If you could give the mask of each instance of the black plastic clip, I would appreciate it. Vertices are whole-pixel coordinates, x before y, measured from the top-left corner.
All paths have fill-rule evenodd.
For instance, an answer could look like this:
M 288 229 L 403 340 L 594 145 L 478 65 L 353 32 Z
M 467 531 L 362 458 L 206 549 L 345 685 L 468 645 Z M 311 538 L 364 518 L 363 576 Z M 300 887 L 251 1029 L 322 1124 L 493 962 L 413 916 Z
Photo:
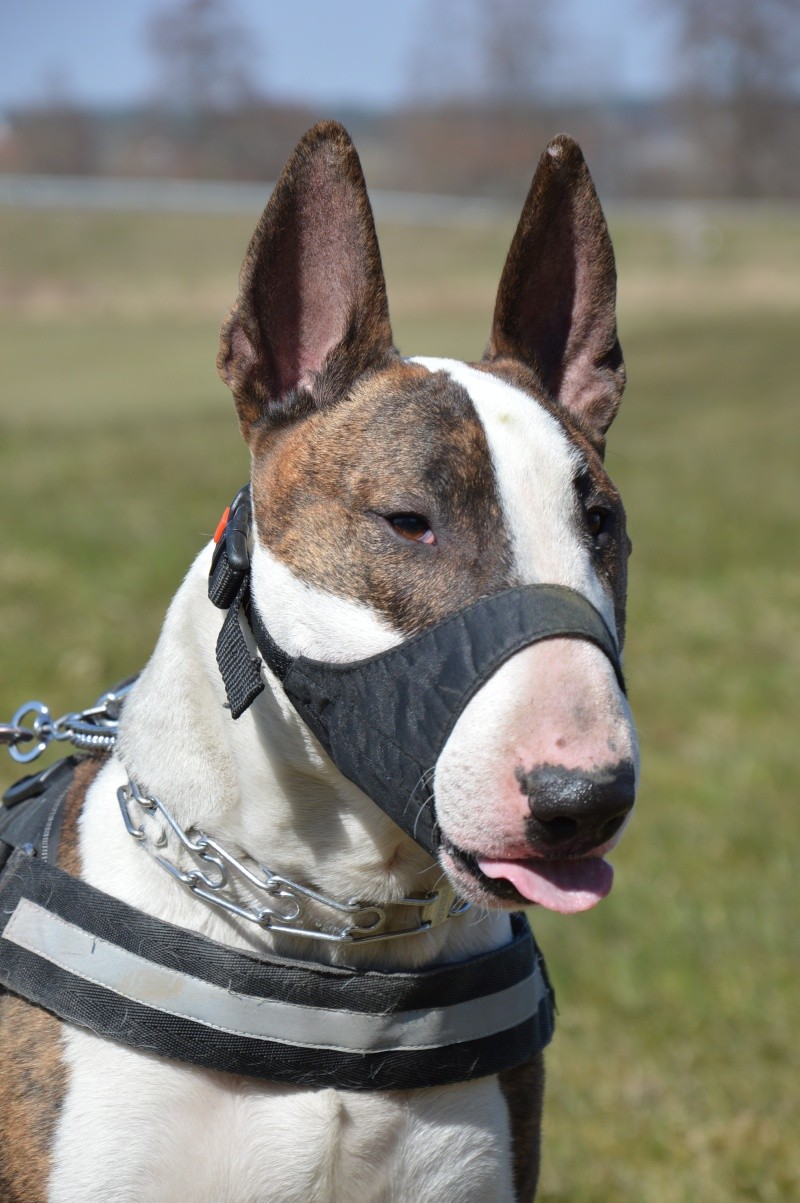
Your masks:
M 42 794 L 54 778 L 67 770 L 71 772 L 80 759 L 74 756 L 57 761 L 36 773 L 25 776 L 7 788 L 2 797 L 2 804 L 6 809 L 10 809 L 23 802 Z
M 251 524 L 251 506 L 250 485 L 248 484 L 238 491 L 231 504 L 227 523 L 214 552 L 209 577 L 208 595 L 213 604 L 220 609 L 228 609 L 236 596 L 243 580 L 250 572 L 248 544 Z

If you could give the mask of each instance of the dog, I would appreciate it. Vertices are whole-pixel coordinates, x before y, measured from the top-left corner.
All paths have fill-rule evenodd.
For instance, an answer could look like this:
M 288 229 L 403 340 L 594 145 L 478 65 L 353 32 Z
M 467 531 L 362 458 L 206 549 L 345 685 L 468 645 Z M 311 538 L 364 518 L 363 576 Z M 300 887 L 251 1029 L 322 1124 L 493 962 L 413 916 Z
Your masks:
M 249 549 L 251 608 L 282 655 L 336 665 L 374 660 L 412 643 L 426 655 L 425 633 L 508 592 L 543 585 L 573 592 L 591 604 L 622 649 L 629 542 L 621 500 L 602 465 L 606 437 L 626 380 L 616 327 L 614 255 L 599 201 L 577 143 L 559 135 L 542 154 L 503 270 L 488 345 L 480 362 L 401 357 L 394 347 L 379 250 L 360 162 L 344 128 L 326 121 L 305 134 L 281 175 L 247 250 L 236 301 L 223 326 L 217 369 L 230 387 L 252 464 Z M 215 654 L 221 615 L 206 595 L 213 543 L 198 556 L 169 609 L 156 649 L 125 702 L 115 751 L 80 764 L 67 791 L 58 856 L 60 868 L 138 912 L 250 957 L 303 958 L 329 970 L 424 973 L 502 951 L 512 938 L 510 913 L 535 903 L 565 913 L 586 909 L 608 893 L 612 871 L 602 857 L 617 842 L 633 808 L 638 759 L 632 719 L 611 651 L 569 633 L 528 641 L 470 689 L 429 774 L 438 840 L 433 855 L 339 770 L 267 664 L 258 668 L 258 691 L 237 719 Z M 1 997 L 0 1192 L 6 1203 L 312 1203 L 406 1203 L 529 1200 L 536 1190 L 543 1082 L 542 1053 L 499 1072 L 436 1085 L 377 1090 L 294 1084 L 182 1062 L 102 1036 L 8 992 Z M 207 864 L 269 865 L 273 897 L 293 896 L 280 882 L 302 883 L 313 916 L 320 899 L 370 899 L 396 939 L 308 941 L 219 908 L 178 878 L 197 858 L 176 833 L 208 832 L 224 853 L 199 851 Z M 411 900 L 445 891 L 448 913 L 404 936 Z M 248 624 L 236 620 L 246 642 L 250 672 L 256 653 Z M 174 823 L 166 821 L 151 799 L 162 799 Z

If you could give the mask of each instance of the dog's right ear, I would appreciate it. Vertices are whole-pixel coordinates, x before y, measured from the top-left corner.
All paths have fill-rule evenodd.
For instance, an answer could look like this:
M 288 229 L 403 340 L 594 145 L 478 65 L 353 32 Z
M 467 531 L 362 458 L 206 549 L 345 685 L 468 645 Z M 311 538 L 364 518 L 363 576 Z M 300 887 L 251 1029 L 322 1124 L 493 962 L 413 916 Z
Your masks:
M 240 274 L 238 298 L 223 325 L 217 365 L 220 376 L 232 389 L 245 439 L 249 439 L 258 425 L 305 414 L 338 398 L 362 375 L 395 356 L 383 273 L 372 213 L 358 156 L 346 130 L 336 122 L 321 122 L 305 133 L 284 169 L 251 240 Z

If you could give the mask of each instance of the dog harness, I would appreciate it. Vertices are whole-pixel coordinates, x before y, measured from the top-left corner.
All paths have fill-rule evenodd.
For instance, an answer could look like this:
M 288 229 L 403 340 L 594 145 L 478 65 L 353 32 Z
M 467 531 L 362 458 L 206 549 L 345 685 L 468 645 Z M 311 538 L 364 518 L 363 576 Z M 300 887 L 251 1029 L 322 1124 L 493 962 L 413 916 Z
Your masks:
M 64 802 L 77 761 L 72 757 L 10 788 L 0 820 L 0 986 L 96 1034 L 169 1058 L 217 1070 L 298 1085 L 356 1090 L 402 1089 L 446 1084 L 494 1074 L 528 1061 L 548 1044 L 554 1028 L 554 1001 L 543 960 L 524 915 L 512 915 L 512 939 L 504 947 L 451 964 L 414 971 L 361 970 L 233 949 L 140 911 L 59 869 L 56 862 Z M 395 823 L 435 858 L 439 844 L 432 781 L 438 757 L 465 706 L 490 676 L 517 651 L 540 640 L 557 637 L 581 638 L 601 648 L 625 690 L 616 642 L 598 611 L 579 593 L 557 585 L 527 585 L 487 597 L 381 654 L 346 665 L 290 656 L 273 640 L 250 594 L 248 548 L 252 521 L 249 485 L 240 490 L 219 526 L 209 579 L 209 599 L 226 612 L 217 643 L 217 658 L 233 719 L 240 717 L 264 688 L 264 664 L 342 773 L 366 792 Z M 253 656 L 245 632 L 248 628 L 260 656 Z
M 584 596 L 569 588 L 555 585 L 527 585 L 493 594 L 450 616 L 388 650 L 361 661 L 339 664 L 289 656 L 272 638 L 249 592 L 249 545 L 251 521 L 250 485 L 240 490 L 220 524 L 209 580 L 209 599 L 227 613 L 217 641 L 217 658 L 233 718 L 238 718 L 265 688 L 261 660 L 252 656 L 242 628 L 247 622 L 263 662 L 280 682 L 288 698 L 344 776 L 360 787 L 396 824 L 435 858 L 440 840 L 432 785 L 437 759 L 465 706 L 494 672 L 517 651 L 538 641 L 558 637 L 578 638 L 595 644 L 609 659 L 623 693 L 625 689 L 617 643 L 599 612 Z
M 502 948 L 455 963 L 416 971 L 356 970 L 267 954 L 256 957 L 148 915 L 65 872 L 56 865 L 65 799 L 79 758 L 70 757 L 11 787 L 0 810 L 0 986 L 100 1036 L 165 1057 L 202 1067 L 289 1084 L 355 1090 L 405 1089 L 448 1084 L 494 1074 L 530 1060 L 550 1042 L 554 1024 L 554 1000 L 541 953 L 523 915 L 512 915 L 512 940 Z

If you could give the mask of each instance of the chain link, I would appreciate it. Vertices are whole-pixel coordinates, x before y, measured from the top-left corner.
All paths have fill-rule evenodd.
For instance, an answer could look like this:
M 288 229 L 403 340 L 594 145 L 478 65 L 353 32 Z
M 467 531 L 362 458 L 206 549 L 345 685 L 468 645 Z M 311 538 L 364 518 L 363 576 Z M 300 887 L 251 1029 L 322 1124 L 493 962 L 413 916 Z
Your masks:
M 471 905 L 459 899 L 447 883 L 435 892 L 418 897 L 405 897 L 389 904 L 367 902 L 354 898 L 341 902 L 274 872 L 261 863 L 255 873 L 213 837 L 201 832 L 185 831 L 159 798 L 144 795 L 134 781 L 118 788 L 117 796 L 126 829 L 166 872 L 192 893 L 213 905 L 272 932 L 285 933 L 304 938 L 340 943 L 358 943 L 399 938 L 423 933 L 449 919 L 465 913 Z M 182 869 L 157 849 L 167 848 L 169 830 L 195 861 L 196 868 Z M 416 908 L 419 912 L 416 923 L 398 930 L 386 930 L 389 914 L 395 907 Z M 130 806 L 135 804 L 150 818 L 163 821 L 154 839 L 132 820 Z M 307 913 L 316 907 L 329 910 L 346 919 L 337 930 L 330 930 L 330 920 L 323 926 L 309 926 L 316 921 Z M 236 889 L 237 883 L 257 892 L 264 900 L 251 904 L 243 903 Z
M 7 746 L 10 755 L 18 763 L 27 764 L 37 759 L 52 742 L 68 742 L 77 748 L 90 754 L 105 751 L 113 747 L 116 741 L 120 713 L 124 700 L 136 679 L 132 676 L 105 692 L 93 705 L 80 712 L 70 712 L 58 718 L 52 716 L 47 705 L 39 701 L 27 701 L 14 714 L 10 724 L 0 724 L 0 744 Z M 34 746 L 24 750 L 18 745 L 32 742 Z M 24 722 L 32 716 L 34 720 L 28 725 Z
M 422 933 L 468 910 L 471 904 L 458 899 L 447 882 L 435 892 L 418 897 L 406 897 L 385 905 L 353 899 L 339 902 L 260 865 L 255 873 L 209 834 L 186 832 L 159 799 L 144 795 L 133 781 L 117 790 L 118 801 L 128 833 L 150 852 L 157 863 L 194 895 L 261 928 L 305 938 L 343 943 L 352 943 L 393 939 Z M 91 754 L 108 750 L 116 744 L 121 707 L 137 677 L 132 677 L 107 690 L 90 708 L 53 718 L 48 707 L 40 701 L 25 702 L 14 714 L 10 724 L 0 724 L 0 745 L 6 745 L 13 760 L 26 765 L 39 757 L 52 742 L 67 742 Z M 197 865 L 186 872 L 157 850 L 167 847 L 170 830 Z M 134 824 L 129 809 L 133 803 L 151 818 L 161 818 L 164 824 L 154 840 L 148 838 L 143 827 Z M 399 930 L 385 930 L 393 908 L 418 909 L 417 923 Z M 345 920 L 337 930 L 330 930 L 330 922 L 324 927 L 308 926 L 314 921 L 307 913 L 315 907 L 327 909 Z M 241 902 L 235 884 L 257 891 L 266 900 L 250 905 Z M 34 742 L 34 746 L 24 751 L 19 745 Z M 23 722 L 33 716 L 29 726 Z

